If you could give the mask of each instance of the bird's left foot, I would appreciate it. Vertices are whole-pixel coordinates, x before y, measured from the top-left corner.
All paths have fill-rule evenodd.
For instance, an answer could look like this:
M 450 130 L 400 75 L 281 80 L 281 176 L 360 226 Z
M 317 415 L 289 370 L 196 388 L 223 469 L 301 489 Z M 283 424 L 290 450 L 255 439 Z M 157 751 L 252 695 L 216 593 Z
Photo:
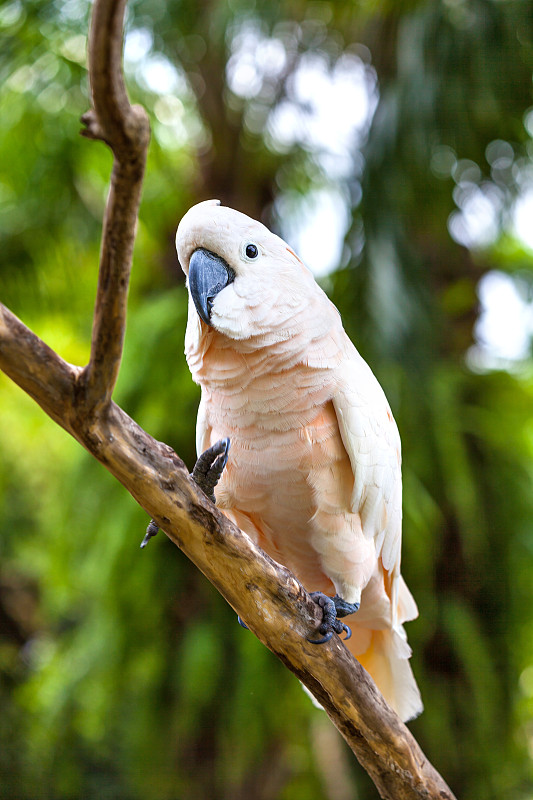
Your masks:
M 349 639 L 352 634 L 351 629 L 345 624 L 340 621 L 339 617 L 343 617 L 356 612 L 359 608 L 360 603 L 350 604 L 343 600 L 340 596 L 336 595 L 331 598 L 321 592 L 313 592 L 310 596 L 323 610 L 323 618 L 318 630 L 319 633 L 323 634 L 323 638 L 317 640 L 306 638 L 311 644 L 323 644 L 329 641 L 332 637 L 334 632 L 340 635 L 344 632 L 346 633 L 345 640 Z
M 199 456 L 193 469 L 191 476 L 199 487 L 214 504 L 215 502 L 214 488 L 218 483 L 225 467 L 227 463 L 230 444 L 230 439 L 226 438 L 218 441 Z M 158 533 L 159 527 L 153 518 L 149 524 L 140 547 L 144 548 L 150 539 Z
M 220 479 L 228 459 L 230 444 L 230 439 L 226 438 L 218 441 L 199 456 L 191 474 L 193 479 L 211 501 L 215 503 L 215 497 L 214 490 Z

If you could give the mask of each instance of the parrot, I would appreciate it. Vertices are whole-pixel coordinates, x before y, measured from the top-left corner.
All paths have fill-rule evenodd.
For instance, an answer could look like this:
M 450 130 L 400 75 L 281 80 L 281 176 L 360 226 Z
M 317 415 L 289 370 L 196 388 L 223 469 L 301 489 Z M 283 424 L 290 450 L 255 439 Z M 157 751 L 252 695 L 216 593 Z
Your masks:
M 417 618 L 418 608 L 400 572 L 402 523 L 401 442 L 397 426 L 380 384 L 343 329 L 341 315 L 292 248 L 260 222 L 213 199 L 194 204 L 181 219 L 176 234 L 177 257 L 186 277 L 189 299 L 184 351 L 193 380 L 202 387 L 196 427 L 197 454 L 213 449 L 223 470 L 215 492 L 217 507 L 272 558 L 290 569 L 323 610 L 322 639 L 308 640 L 318 644 L 343 631 L 352 635 L 344 643 L 373 679 L 387 702 L 405 722 L 417 716 L 424 706 L 409 661 L 411 654 L 403 623 Z

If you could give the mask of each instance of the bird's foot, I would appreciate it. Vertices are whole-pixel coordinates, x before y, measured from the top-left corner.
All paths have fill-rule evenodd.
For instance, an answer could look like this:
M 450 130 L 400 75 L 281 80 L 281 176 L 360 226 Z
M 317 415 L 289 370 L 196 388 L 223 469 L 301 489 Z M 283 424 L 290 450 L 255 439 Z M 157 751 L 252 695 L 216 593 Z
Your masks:
M 307 638 L 311 644 L 323 644 L 329 641 L 332 637 L 334 632 L 340 635 L 344 632 L 346 633 L 345 640 L 349 639 L 352 634 L 351 629 L 345 624 L 340 621 L 339 617 L 343 617 L 356 612 L 359 608 L 360 603 L 352 604 L 348 603 L 336 594 L 332 599 L 321 592 L 314 592 L 309 596 L 323 609 L 323 618 L 318 630 L 324 637 L 318 640 Z
M 147 527 L 145 535 L 140 545 L 141 549 L 145 548 L 149 540 L 158 533 L 159 527 L 156 522 L 152 519 Z
M 225 467 L 227 463 L 230 444 L 230 439 L 226 438 L 218 441 L 199 456 L 191 474 L 193 479 L 211 502 L 215 503 L 214 488 L 218 483 Z
M 215 504 L 214 488 L 218 483 L 225 467 L 227 463 L 230 444 L 230 439 L 226 438 L 218 441 L 199 456 L 193 469 L 191 476 L 198 486 L 211 501 Z M 159 527 L 153 518 L 148 526 L 140 547 L 144 548 L 150 539 L 158 533 Z

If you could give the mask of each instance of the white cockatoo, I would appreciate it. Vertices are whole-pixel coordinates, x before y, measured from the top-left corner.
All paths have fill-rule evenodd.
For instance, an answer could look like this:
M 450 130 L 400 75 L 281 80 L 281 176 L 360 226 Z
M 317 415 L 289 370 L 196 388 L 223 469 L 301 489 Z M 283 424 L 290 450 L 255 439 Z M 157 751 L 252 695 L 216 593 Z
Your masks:
M 216 490 L 216 506 L 273 558 L 288 567 L 309 591 L 318 592 L 320 605 L 331 605 L 323 595 L 334 596 L 333 625 L 326 623 L 321 632 L 344 629 L 335 616 L 344 616 L 353 633 L 346 645 L 374 679 L 385 698 L 405 721 L 422 712 L 421 697 L 408 660 L 411 653 L 402 623 L 418 616 L 417 606 L 400 573 L 402 508 L 400 435 L 381 386 L 344 331 L 339 313 L 290 246 L 260 223 L 213 200 L 194 205 L 181 220 L 176 235 L 178 258 L 187 278 L 190 302 L 185 344 L 186 357 L 194 380 L 202 387 L 197 424 L 197 449 L 200 454 L 223 438 L 231 441 L 227 464 Z

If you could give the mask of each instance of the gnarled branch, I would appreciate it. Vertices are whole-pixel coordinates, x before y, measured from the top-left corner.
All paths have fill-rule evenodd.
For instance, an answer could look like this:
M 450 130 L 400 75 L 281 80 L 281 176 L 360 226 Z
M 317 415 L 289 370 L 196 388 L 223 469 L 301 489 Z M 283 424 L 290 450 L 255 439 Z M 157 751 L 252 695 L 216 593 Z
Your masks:
M 86 368 L 75 367 L 64 361 L 0 303 L 0 368 L 37 402 L 57 423 L 68 431 L 111 472 L 216 587 L 257 636 L 305 684 L 327 712 L 377 786 L 382 797 L 397 800 L 453 800 L 452 793 L 424 755 L 409 731 L 384 701 L 371 679 L 337 637 L 317 648 L 305 640 L 320 624 L 321 613 L 299 582 L 287 569 L 273 561 L 213 506 L 190 478 L 187 469 L 172 449 L 149 436 L 111 400 L 122 353 L 128 284 L 139 202 L 150 130 L 144 110 L 129 105 L 121 70 L 122 26 L 125 0 L 95 0 L 90 41 L 90 74 L 94 108 L 84 116 L 87 136 L 105 141 L 113 150 L 114 160 L 109 199 L 106 208 L 90 362 Z

